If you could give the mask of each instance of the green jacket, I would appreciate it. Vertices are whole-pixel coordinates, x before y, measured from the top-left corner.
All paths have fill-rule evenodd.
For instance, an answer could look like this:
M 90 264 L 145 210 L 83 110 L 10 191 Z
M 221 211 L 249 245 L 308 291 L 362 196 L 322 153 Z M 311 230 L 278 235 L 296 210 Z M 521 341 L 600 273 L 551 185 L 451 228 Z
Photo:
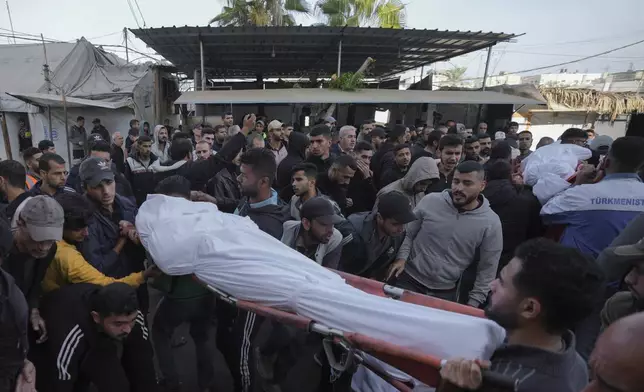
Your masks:
M 609 325 L 622 318 L 643 310 L 639 307 L 635 298 L 630 292 L 618 292 L 609 299 L 605 304 L 601 314 L 602 330 L 607 329 Z

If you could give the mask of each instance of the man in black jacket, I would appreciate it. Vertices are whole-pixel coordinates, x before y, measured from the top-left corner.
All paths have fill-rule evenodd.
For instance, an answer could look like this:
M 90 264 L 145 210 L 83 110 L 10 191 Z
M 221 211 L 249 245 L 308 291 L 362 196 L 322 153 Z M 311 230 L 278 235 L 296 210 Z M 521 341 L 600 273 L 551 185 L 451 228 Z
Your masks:
M 324 124 L 320 124 L 313 127 L 309 135 L 310 143 L 308 156 L 306 161 L 315 164 L 319 173 L 324 173 L 329 169 L 334 158 L 333 154 L 331 152 L 331 146 L 332 136 L 330 128 Z
M 27 336 L 28 330 L 29 308 L 22 292 L 15 282 L 12 276 L 0 268 L 0 390 L 13 392 L 17 386 L 22 386 L 27 381 L 26 376 L 31 376 L 28 371 L 29 366 L 33 367 L 30 362 L 26 361 L 29 345 Z M 13 244 L 13 239 L 9 224 L 5 219 L 0 219 L 0 266 L 5 256 L 9 253 Z
M 290 187 L 291 183 L 291 173 L 294 166 L 303 162 L 306 158 L 306 151 L 310 143 L 307 135 L 299 132 L 291 132 L 288 138 L 287 155 L 280 163 L 277 169 L 277 172 L 275 186 L 277 191 L 279 192 L 286 187 Z
M 394 161 L 394 165 L 387 170 L 383 172 L 378 183 L 381 189 L 393 182 L 403 178 L 409 169 L 411 160 L 411 147 L 405 143 L 396 145 L 393 150 Z
M 595 303 L 601 296 L 603 285 L 602 274 L 594 260 L 573 249 L 543 238 L 537 238 L 526 242 L 517 248 L 515 256 L 503 270 L 499 278 L 492 282 L 486 316 L 506 329 L 507 341 L 493 353 L 490 363 L 486 363 L 482 366 L 515 379 L 519 390 L 527 392 L 554 391 L 582 391 L 589 381 L 587 365 L 575 350 L 575 336 L 571 330 L 582 320 L 590 314 Z M 441 368 L 441 377 L 445 381 L 468 390 L 478 390 L 481 383 L 481 365 L 477 360 L 465 359 L 448 360 Z
M 365 212 L 352 215 L 338 227 L 344 238 L 343 241 L 344 245 L 340 264 L 340 270 L 368 278 L 386 281 L 389 268 L 394 261 L 404 238 L 404 228 L 406 224 L 416 219 L 407 197 L 398 192 L 391 192 L 380 197 L 377 207 L 377 212 Z
M 152 144 L 152 139 L 147 136 L 141 136 L 136 142 L 136 147 L 126 160 L 125 177 L 132 186 L 137 205 L 140 206 L 145 200 L 148 194 L 152 192 L 155 186 L 154 179 L 153 165 L 157 164 L 158 157 L 151 152 Z
M 405 143 L 406 134 L 407 128 L 403 125 L 397 125 L 387 133 L 387 141 L 380 146 L 374 155 L 371 162 L 371 167 L 376 183 L 377 190 L 381 188 L 379 181 L 382 174 L 394 165 L 394 156 L 392 151 L 396 145 Z
M 241 216 L 247 216 L 263 231 L 279 240 L 283 233 L 283 223 L 290 219 L 288 208 L 279 199 L 276 191 L 271 188 L 276 170 L 275 158 L 272 152 L 265 148 L 254 148 L 242 153 L 239 180 L 243 197 L 234 213 Z M 242 311 L 237 312 L 224 303 L 217 303 L 218 313 L 217 345 L 224 356 L 232 374 L 235 387 L 235 391 L 252 391 L 253 381 L 254 354 L 251 349 L 253 341 L 264 318 L 253 313 Z M 252 243 L 252 238 L 247 239 Z
M 120 172 L 114 162 L 111 161 L 111 148 L 107 141 L 100 140 L 90 144 L 90 148 L 89 157 L 96 157 L 104 160 L 110 163 L 111 170 L 114 174 L 114 178 L 116 185 L 116 192 L 120 195 L 134 200 L 134 196 L 132 188 L 122 172 Z M 66 186 L 71 188 L 80 193 L 84 192 L 81 183 L 79 173 L 81 163 L 78 163 L 71 168 L 66 181 Z
M 40 297 L 42 292 L 41 283 L 50 264 L 56 252 L 56 241 L 61 241 L 64 221 L 64 213 L 62 208 L 53 198 L 41 195 L 30 198 L 18 207 L 11 224 L 13 232 L 14 244 L 1 267 L 14 278 L 16 284 L 23 292 L 29 305 L 31 326 L 36 333 L 38 342 L 44 341 L 47 337 L 47 329 L 39 310 Z
M 358 170 L 357 169 L 354 176 L 350 181 L 347 192 L 347 198 L 352 199 L 352 206 L 346 209 L 347 216 L 358 212 L 371 211 L 375 203 L 377 193 L 373 178 L 373 173 L 370 168 L 370 164 L 374 153 L 372 145 L 367 142 L 358 142 L 353 152 L 353 157 L 355 158 Z
M 498 160 L 487 167 L 487 184 L 482 194 L 489 200 L 491 209 L 500 217 L 503 236 L 503 249 L 499 263 L 499 271 L 509 262 L 516 248 L 522 243 L 529 239 L 543 235 L 543 227 L 540 216 L 541 205 L 529 187 L 512 184 L 512 165 L 506 161 Z
M 347 198 L 347 192 L 350 182 L 358 168 L 355 159 L 350 155 L 342 155 L 335 159 L 330 168 L 323 172 L 319 172 L 317 183 L 318 188 L 323 194 L 328 196 L 337 203 L 341 210 L 342 214 L 346 216 L 346 208 L 353 206 L 353 201 Z
M 438 164 L 439 172 L 439 180 L 430 185 L 426 190 L 426 194 L 437 192 L 442 192 L 443 190 L 451 188 L 452 181 L 454 174 L 454 170 L 461 160 L 463 152 L 463 139 L 456 135 L 448 134 L 441 138 L 439 142 L 440 160 Z
M 43 315 L 50 325 L 50 339 L 38 347 L 34 354 L 37 370 L 37 385 L 39 390 L 63 392 L 88 391 L 91 384 L 99 391 L 158 391 L 153 361 L 153 354 L 149 339 L 149 334 L 143 313 L 140 312 L 135 289 L 123 283 L 113 283 L 104 287 L 88 284 L 77 284 L 68 286 L 52 292 L 43 299 L 42 309 Z

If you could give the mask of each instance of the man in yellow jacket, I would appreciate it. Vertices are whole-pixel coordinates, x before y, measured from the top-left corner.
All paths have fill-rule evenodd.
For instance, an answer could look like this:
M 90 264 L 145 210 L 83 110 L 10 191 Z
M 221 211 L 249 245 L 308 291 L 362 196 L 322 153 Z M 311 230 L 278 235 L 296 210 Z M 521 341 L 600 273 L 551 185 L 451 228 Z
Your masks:
M 76 247 L 88 236 L 88 224 L 93 214 L 91 203 L 83 196 L 77 193 L 66 192 L 59 194 L 55 198 L 63 208 L 64 218 L 63 239 L 57 243 L 57 250 L 55 256 L 48 269 L 42 283 L 43 291 L 48 292 L 69 284 L 82 283 L 88 283 L 100 285 L 107 285 L 114 282 L 121 282 L 137 288 L 149 278 L 158 274 L 158 269 L 151 267 L 142 272 L 136 272 L 122 278 L 117 279 L 106 276 L 87 262 Z M 138 241 L 134 227 L 123 223 L 120 238 L 113 250 L 117 254 L 121 252 L 127 241 Z

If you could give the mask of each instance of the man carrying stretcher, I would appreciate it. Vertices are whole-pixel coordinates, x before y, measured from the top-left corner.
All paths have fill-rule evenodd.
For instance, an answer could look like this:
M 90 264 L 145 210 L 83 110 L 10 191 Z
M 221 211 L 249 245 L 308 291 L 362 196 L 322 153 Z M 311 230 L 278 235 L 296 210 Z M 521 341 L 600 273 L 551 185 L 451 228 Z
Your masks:
M 488 317 L 501 325 L 492 321 L 374 296 L 351 287 L 338 275 L 322 267 L 259 230 L 250 220 L 221 212 L 211 203 L 195 203 L 184 199 L 152 194 L 141 207 L 136 223 L 141 240 L 157 266 L 169 275 L 195 274 L 200 280 L 237 298 L 295 313 L 330 327 L 346 332 L 356 332 L 403 347 L 442 358 L 492 359 L 492 369 L 502 372 L 505 367 L 514 369 L 509 376 L 520 374 L 525 385 L 520 391 L 542 391 L 532 388 L 549 380 L 553 390 L 574 392 L 588 378 L 585 368 L 574 351 L 574 336 L 569 330 L 585 313 L 587 306 L 600 286 L 600 279 L 591 261 L 571 250 L 550 242 L 539 240 L 527 244 L 518 250 L 515 258 L 494 283 Z M 490 366 L 485 362 L 450 360 L 443 368 L 443 378 L 463 387 L 475 388 L 480 384 L 481 369 Z M 546 367 L 552 360 L 566 366 L 564 372 L 553 374 Z M 502 326 L 508 330 L 508 341 L 503 345 L 505 334 Z M 252 246 L 248 246 L 248 238 L 253 238 Z

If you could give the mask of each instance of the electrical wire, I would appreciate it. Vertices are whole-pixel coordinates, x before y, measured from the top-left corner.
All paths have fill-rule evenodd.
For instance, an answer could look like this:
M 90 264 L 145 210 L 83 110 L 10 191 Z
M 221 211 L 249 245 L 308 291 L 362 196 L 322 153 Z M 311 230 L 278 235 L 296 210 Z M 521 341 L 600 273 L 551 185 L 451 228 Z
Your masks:
M 147 25 L 145 20 L 138 3 L 138 0 L 134 0 L 136 7 L 139 12 L 140 15 L 143 22 L 143 27 L 147 27 Z

